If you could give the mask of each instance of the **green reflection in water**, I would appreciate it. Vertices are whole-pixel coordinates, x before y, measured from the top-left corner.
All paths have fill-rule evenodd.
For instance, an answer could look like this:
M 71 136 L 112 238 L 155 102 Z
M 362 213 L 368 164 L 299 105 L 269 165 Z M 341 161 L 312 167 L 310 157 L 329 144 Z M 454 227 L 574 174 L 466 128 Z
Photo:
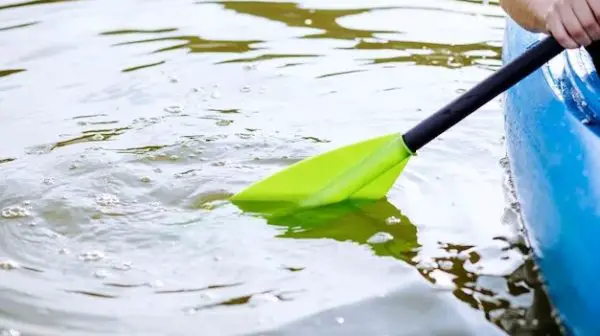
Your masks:
M 307 239 L 330 238 L 341 242 L 350 241 L 360 244 L 368 244 L 371 237 L 378 233 L 387 233 L 394 238 L 385 242 L 376 244 L 370 244 L 372 251 L 379 256 L 390 256 L 410 263 L 415 256 L 420 246 L 417 240 L 417 229 L 404 214 L 393 205 L 386 200 L 382 200 L 375 202 L 365 202 L 343 203 L 329 206 L 324 208 L 308 210 L 277 218 L 270 218 L 269 224 L 285 228 L 285 232 L 277 237 L 282 238 Z M 388 218 L 392 218 L 395 220 L 388 223 Z
M 297 3 L 287 2 L 269 2 L 247 1 L 225 1 L 216 3 L 223 5 L 224 8 L 243 14 L 256 16 L 283 23 L 290 27 L 303 27 L 323 30 L 325 32 L 306 35 L 303 38 L 329 38 L 353 40 L 357 38 L 368 38 L 377 33 L 390 33 L 393 31 L 369 31 L 346 28 L 338 24 L 338 20 L 345 16 L 366 13 L 374 9 L 372 8 L 342 9 L 322 9 L 300 8 Z
M 30 1 L 14 3 L 10 4 L 2 5 L 0 5 L 0 10 L 15 8 L 28 6 L 39 5 L 57 3 L 68 2 L 72 2 L 81 1 L 79 0 L 33 0 L 35 1 Z
M 108 36 L 113 35 L 117 35 L 138 34 L 153 34 L 162 33 L 173 32 L 177 31 L 177 28 L 164 28 L 162 29 L 128 29 L 109 31 L 100 33 L 100 35 L 104 35 Z
M 408 62 L 419 65 L 431 65 L 452 68 L 475 65 L 480 65 L 491 68 L 501 65 L 501 46 L 496 46 L 489 42 L 485 41 L 478 43 L 456 44 L 448 44 L 418 41 L 384 40 L 376 38 L 377 34 L 398 33 L 397 31 L 379 30 L 363 30 L 347 28 L 338 24 L 339 19 L 345 16 L 367 13 L 374 10 L 393 9 L 402 9 L 406 7 L 387 7 L 344 9 L 345 10 L 300 8 L 298 4 L 287 2 L 225 1 L 219 3 L 225 8 L 242 14 L 251 15 L 283 23 L 290 27 L 298 27 L 318 29 L 324 31 L 301 36 L 308 39 L 326 38 L 346 40 L 359 40 L 354 46 L 347 48 L 337 48 L 344 50 L 401 50 L 407 52 L 407 55 L 392 57 L 384 57 L 371 59 L 373 64 L 385 63 Z M 225 62 L 253 61 L 272 56 L 260 56 L 253 59 L 248 58 Z M 422 7 L 409 7 L 413 9 L 448 11 L 442 9 Z
M 175 45 L 154 50 L 152 53 L 157 53 L 182 49 L 187 49 L 192 53 L 210 52 L 217 53 L 241 53 L 258 49 L 251 46 L 253 44 L 263 42 L 259 40 L 241 40 L 237 41 L 233 40 L 210 40 L 195 36 L 171 36 L 173 37 L 156 38 L 137 40 L 114 44 L 118 46 L 144 44 L 169 41 L 178 42 L 182 42 Z
M 28 27 L 39 23 L 41 21 L 34 21 L 32 22 L 31 22 L 15 25 L 3 27 L 0 27 L 0 31 L 6 31 L 15 29 Z
M 492 62 L 499 66 L 501 65 L 501 46 L 494 46 L 491 42 L 487 43 L 449 44 L 423 42 L 401 41 L 379 41 L 375 42 L 367 41 L 360 41 L 352 48 L 345 48 L 349 49 L 374 50 L 402 50 L 409 54 L 404 56 L 378 58 L 372 59 L 373 63 L 409 62 L 418 65 L 429 65 L 442 66 L 450 68 L 458 68 L 460 67 Z
M 14 158 L 0 158 L 0 164 L 11 162 L 17 160 Z
M 120 70 L 123 72 L 130 72 L 143 69 L 152 67 L 160 65 L 165 63 L 165 61 L 160 61 L 152 63 L 136 66 L 127 68 Z
M 265 54 L 255 57 L 243 58 L 239 58 L 218 62 L 217 64 L 237 63 L 254 62 L 260 61 L 277 59 L 284 58 L 305 58 L 309 57 L 312 58 L 316 57 L 320 57 L 320 55 L 312 54 Z
M 26 69 L 9 69 L 7 70 L 0 70 L 0 77 L 3 77 L 18 73 L 26 71 Z
M 362 245 L 368 245 L 376 256 L 392 257 L 405 262 L 416 268 L 422 276 L 432 283 L 436 282 L 434 273 L 444 272 L 450 275 L 453 279 L 455 297 L 474 308 L 482 311 L 487 319 L 512 335 L 530 334 L 535 335 L 560 335 L 558 326 L 550 317 L 550 307 L 546 296 L 538 280 L 531 261 L 527 261 L 512 273 L 504 276 L 491 276 L 468 270 L 483 259 L 474 247 L 440 242 L 439 248 L 447 252 L 448 256 L 433 258 L 433 265 L 424 265 L 418 263 L 421 246 L 418 241 L 418 230 L 408 217 L 387 200 L 383 199 L 378 201 L 344 202 L 317 208 L 300 210 L 291 205 L 274 203 L 234 202 L 236 206 L 245 212 L 264 218 L 268 224 L 281 229 L 281 233 L 275 237 L 287 239 L 331 239 L 341 242 L 351 242 Z M 487 288 L 485 277 L 501 279 L 508 293 L 499 293 L 494 290 L 503 288 Z M 531 305 L 511 304 L 518 296 L 533 294 L 533 301 Z M 389 235 L 387 239 L 378 242 L 370 240 L 377 234 L 382 237 Z M 522 246 L 511 246 L 506 249 L 519 248 L 524 255 L 528 251 Z
M 76 144 L 88 142 L 106 141 L 116 136 L 123 134 L 125 131 L 131 129 L 128 127 L 121 128 L 111 129 L 91 130 L 82 132 L 83 135 L 73 138 L 66 140 L 60 141 L 51 146 L 49 150 L 54 150 L 63 147 Z

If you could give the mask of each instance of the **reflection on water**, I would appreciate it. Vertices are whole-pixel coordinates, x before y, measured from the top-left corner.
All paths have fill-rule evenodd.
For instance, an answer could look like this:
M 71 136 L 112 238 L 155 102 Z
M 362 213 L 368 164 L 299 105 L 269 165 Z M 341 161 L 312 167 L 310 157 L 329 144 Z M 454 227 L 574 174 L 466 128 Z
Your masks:
M 116 45 L 130 45 L 156 42 L 171 41 L 182 41 L 185 43 L 180 43 L 173 46 L 153 50 L 152 53 L 157 53 L 175 50 L 185 48 L 194 53 L 197 52 L 206 52 L 241 53 L 252 50 L 251 44 L 261 42 L 259 41 L 226 41 L 208 40 L 193 36 L 176 36 L 173 37 L 149 39 L 120 43 Z
M 40 22 L 35 21 L 37 22 L 30 22 L 22 24 L 12 25 L 10 26 L 0 27 L 0 32 L 14 29 L 23 28 L 37 24 Z
M 279 168 L 340 145 L 410 127 L 427 111 L 436 109 L 499 66 L 503 16 L 496 1 L 473 0 L 357 1 L 336 2 L 216 1 L 181 2 L 125 0 L 118 4 L 98 1 L 31 1 L 0 4 L 0 43 L 7 56 L 0 58 L 0 174 L 5 182 L 0 188 L 0 333 L 28 335 L 135 334 L 241 334 L 278 329 L 298 319 L 391 291 L 398 293 L 396 305 L 407 309 L 418 303 L 407 283 L 430 283 L 453 296 L 458 316 L 471 307 L 486 325 L 495 325 L 511 335 L 559 334 L 525 248 L 514 242 L 512 224 L 499 219 L 503 207 L 497 162 L 501 155 L 501 114 L 492 105 L 434 143 L 403 174 L 385 201 L 337 205 L 273 218 L 244 212 L 226 200 L 232 193 Z M 424 313 L 417 322 L 443 330 L 449 320 Z
M 290 27 L 303 27 L 323 30 L 323 32 L 304 35 L 303 38 L 340 39 L 354 40 L 360 38 L 372 38 L 377 33 L 384 33 L 392 31 L 368 31 L 352 29 L 341 26 L 338 21 L 341 17 L 365 13 L 373 9 L 367 8 L 345 10 L 332 10 L 304 8 L 300 8 L 298 3 L 284 2 L 233 1 L 221 1 L 220 3 L 226 8 L 242 14 L 247 14 L 265 18 L 283 23 Z
M 489 44 L 479 43 L 456 45 L 450 45 L 435 43 L 399 41 L 369 42 L 362 41 L 355 46 L 356 49 L 373 50 L 389 49 L 402 50 L 407 52 L 407 56 L 400 56 L 374 59 L 373 63 L 409 62 L 418 65 L 424 65 L 445 66 L 451 68 L 458 68 L 480 64 L 483 60 L 485 63 L 494 62 L 494 65 L 499 66 L 501 58 L 501 48 Z
M 14 74 L 19 73 L 25 71 L 25 69 L 14 69 L 10 70 L 0 70 L 0 77 L 8 76 Z
M 349 202 L 296 212 L 288 215 L 275 217 L 265 214 L 267 222 L 284 230 L 276 237 L 292 239 L 331 239 L 341 242 L 352 242 L 363 245 L 368 245 L 374 254 L 383 257 L 392 257 L 413 265 L 429 281 L 445 286 L 450 286 L 454 295 L 460 300 L 484 312 L 485 317 L 512 335 L 522 335 L 530 333 L 537 335 L 559 335 L 559 329 L 550 316 L 551 310 L 544 292 L 533 271 L 534 266 L 529 259 L 510 274 L 502 276 L 478 274 L 476 265 L 483 259 L 476 246 L 466 246 L 440 242 L 440 247 L 448 255 L 424 260 L 420 254 L 421 246 L 418 241 L 417 227 L 403 213 L 387 200 L 371 202 Z M 515 304 L 511 299 L 533 293 L 532 306 Z M 507 244 L 502 250 L 518 249 L 520 253 L 527 254 L 527 248 L 520 244 L 513 245 Z M 239 207 L 248 211 L 253 211 L 260 217 L 259 206 L 240 203 Z M 263 205 L 266 210 L 274 206 Z
M 0 10 L 11 9 L 22 7 L 40 5 L 50 4 L 55 3 L 68 2 L 81 1 L 79 0 L 35 0 L 31 1 L 28 1 L 18 2 L 10 4 L 0 5 Z

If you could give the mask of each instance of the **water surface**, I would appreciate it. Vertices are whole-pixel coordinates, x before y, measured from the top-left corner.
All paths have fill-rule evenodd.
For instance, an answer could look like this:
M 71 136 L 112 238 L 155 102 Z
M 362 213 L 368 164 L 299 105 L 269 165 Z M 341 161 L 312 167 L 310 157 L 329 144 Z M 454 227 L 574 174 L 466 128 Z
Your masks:
M 557 333 L 549 309 L 520 238 L 503 165 L 501 101 L 495 100 L 423 149 L 398 180 L 387 199 L 371 204 L 345 205 L 271 221 L 245 213 L 227 201 L 229 196 L 252 182 L 311 155 L 374 136 L 406 130 L 499 67 L 504 15 L 496 2 L 444 0 L 303 1 L 21 1 L 8 0 L 0 4 L 0 178 L 0 327 L 6 335 L 168 335 L 315 334 L 426 333 L 540 335 Z

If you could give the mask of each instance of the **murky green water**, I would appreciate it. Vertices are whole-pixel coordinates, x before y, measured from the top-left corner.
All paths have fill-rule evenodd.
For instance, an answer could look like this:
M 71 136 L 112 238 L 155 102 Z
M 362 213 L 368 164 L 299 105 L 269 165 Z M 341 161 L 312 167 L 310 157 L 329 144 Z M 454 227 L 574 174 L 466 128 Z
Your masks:
M 558 333 L 518 234 L 514 207 L 506 189 L 501 105 L 497 99 L 421 151 L 402 174 L 386 201 L 355 208 L 339 208 L 273 222 L 245 214 L 227 201 L 228 196 L 262 177 L 303 158 L 350 143 L 391 132 L 404 131 L 498 68 L 505 15 L 496 3 L 450 0 L 304 1 L 290 2 L 134 0 L 114 1 L 5 1 L 0 3 L 0 210 L 0 329 L 3 335 L 228 335 L 268 333 L 287 335 L 427 335 L 542 335 Z

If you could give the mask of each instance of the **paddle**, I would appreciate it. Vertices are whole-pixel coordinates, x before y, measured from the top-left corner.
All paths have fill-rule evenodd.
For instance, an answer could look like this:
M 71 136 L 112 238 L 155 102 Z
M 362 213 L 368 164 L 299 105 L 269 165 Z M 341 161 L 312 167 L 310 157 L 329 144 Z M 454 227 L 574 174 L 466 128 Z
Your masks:
M 551 36 L 532 46 L 521 55 L 438 111 L 415 126 L 403 135 L 399 133 L 390 134 L 349 145 L 300 161 L 273 175 L 255 183 L 232 197 L 232 202 L 253 211 L 268 210 L 282 213 L 291 209 L 315 207 L 350 200 L 374 200 L 383 198 L 395 182 L 410 158 L 421 148 L 451 127 L 513 85 L 530 74 L 565 49 Z

